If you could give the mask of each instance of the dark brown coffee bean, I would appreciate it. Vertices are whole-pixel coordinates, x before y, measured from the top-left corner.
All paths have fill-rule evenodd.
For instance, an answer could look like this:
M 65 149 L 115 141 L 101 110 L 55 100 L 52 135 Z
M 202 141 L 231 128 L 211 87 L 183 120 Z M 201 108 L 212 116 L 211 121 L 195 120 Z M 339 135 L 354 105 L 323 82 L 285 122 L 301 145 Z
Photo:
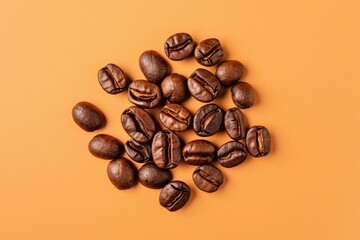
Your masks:
M 98 75 L 98 80 L 101 86 L 107 93 L 114 94 L 120 93 L 126 89 L 127 82 L 128 80 L 121 68 L 114 64 L 108 64 L 103 68 L 99 70 Z
M 262 126 L 252 126 L 248 131 L 246 137 L 246 146 L 250 154 L 255 157 L 259 157 L 267 155 L 270 151 L 271 147 L 271 137 L 269 132 L 267 128 Z
M 228 110 L 227 110 L 225 114 L 224 121 L 225 129 L 228 135 L 233 139 L 238 140 L 246 137 L 247 123 L 245 116 L 241 111 L 240 109 L 236 108 L 232 108 Z
M 163 130 L 165 131 L 160 131 L 156 133 L 153 139 L 152 146 L 152 152 L 154 163 L 160 168 L 164 168 L 169 169 L 174 168 L 180 164 L 181 158 L 181 143 L 180 139 L 177 134 L 173 132 L 168 130 Z
M 142 166 L 139 170 L 139 182 L 146 187 L 155 189 L 162 188 L 172 180 L 172 173 L 167 169 L 163 169 L 159 168 L 153 163 L 147 163 Z
M 112 136 L 104 134 L 99 134 L 92 138 L 93 139 L 89 142 L 88 147 L 89 151 L 96 157 L 104 159 L 115 159 L 122 155 L 123 153 L 124 148 L 122 144 L 121 144 L 119 140 Z
M 120 158 L 109 162 L 109 163 L 107 167 L 107 173 L 110 180 L 114 186 L 120 190 L 123 190 L 128 189 L 135 185 L 136 185 L 138 178 L 138 171 L 136 167 L 131 161 L 124 158 Z
M 215 158 L 216 154 L 216 148 L 211 142 L 204 140 L 193 140 L 185 145 L 183 148 L 182 153 L 184 160 L 187 164 L 194 165 L 200 165 L 212 162 Z
M 189 186 L 185 183 L 181 181 L 173 181 L 166 185 L 162 190 L 160 194 L 159 199 L 160 205 L 164 207 L 170 211 L 174 211 L 178 210 L 184 206 L 188 201 L 190 197 L 191 193 Z
M 196 69 L 198 70 L 194 71 L 188 80 L 187 85 L 188 83 L 188 88 L 192 96 L 198 100 L 202 102 L 209 102 L 213 100 L 217 97 L 221 90 L 221 85 L 218 79 L 212 73 L 205 69 Z
M 169 67 L 166 61 L 160 54 L 153 50 L 149 50 L 142 53 L 139 59 L 139 63 L 141 71 L 142 71 L 146 79 L 152 82 L 157 84 L 161 82 L 166 76 L 170 71 Z
M 218 149 L 217 154 L 218 162 L 224 167 L 229 168 L 234 167 L 245 161 L 245 160 L 247 156 L 247 152 L 244 144 L 240 142 L 232 141 L 231 141 L 224 144 Z
M 130 139 L 132 140 L 128 140 L 125 144 L 125 151 L 130 158 L 135 161 L 141 163 L 152 161 L 151 148 L 150 144 L 135 142 L 137 141 Z
M 169 37 L 166 41 L 164 46 L 165 54 L 171 59 L 176 61 L 181 60 L 191 55 L 193 52 L 196 45 L 193 41 L 192 37 L 189 34 L 185 33 L 178 33 Z
M 138 106 L 144 108 L 153 108 L 155 107 L 160 103 L 161 99 L 161 91 L 159 87 L 155 84 L 151 82 L 144 80 L 137 80 L 132 82 L 129 86 L 128 91 L 128 97 L 129 101 Z
M 182 105 L 176 104 L 166 104 L 160 112 L 159 117 L 162 124 L 169 129 L 176 132 L 185 130 L 189 127 L 191 123 L 192 117 L 191 113 L 184 107 Z
M 239 81 L 243 74 L 243 66 L 239 61 L 233 60 L 228 60 L 220 63 L 217 67 L 216 72 L 216 76 L 223 85 L 228 86 L 232 85 Z
M 222 48 L 219 40 L 214 38 L 210 38 L 203 41 L 199 43 L 197 47 L 195 48 L 194 53 L 195 58 L 198 62 L 199 63 L 205 66 L 212 66 L 218 63 L 223 58 L 224 54 L 224 52 Z
M 131 137 L 136 141 L 140 143 L 144 143 L 151 140 L 155 132 L 155 124 L 153 118 L 144 110 L 136 106 L 132 106 L 124 110 L 121 116 L 121 122 L 124 129 L 130 137 Z
M 223 119 L 223 112 L 221 108 L 215 104 L 207 104 L 198 109 L 198 110 L 194 116 L 193 123 L 193 127 L 196 134 L 203 137 L 210 136 L 214 134 L 220 130 L 222 125 Z
M 220 186 L 222 185 L 224 178 L 222 173 L 219 169 L 214 166 L 209 164 L 205 164 L 196 168 L 193 174 L 193 180 L 195 184 L 200 190 L 211 193 L 217 191 Z
M 187 85 L 187 79 L 182 75 L 176 73 L 172 73 L 167 76 L 161 83 L 161 90 L 163 95 L 169 102 L 174 103 L 178 103 L 183 101 L 188 97 L 189 93 Z
M 72 115 L 73 119 L 78 126 L 84 130 L 88 132 L 92 132 L 103 127 L 106 123 L 106 119 L 102 111 L 92 104 L 88 102 L 83 101 L 78 103 L 73 107 L 72 111 Z
M 251 85 L 245 82 L 238 82 L 238 83 L 232 86 L 231 89 L 231 93 L 232 99 L 235 105 L 240 108 L 243 109 L 249 108 L 249 107 L 253 106 L 255 99 L 255 92 Z

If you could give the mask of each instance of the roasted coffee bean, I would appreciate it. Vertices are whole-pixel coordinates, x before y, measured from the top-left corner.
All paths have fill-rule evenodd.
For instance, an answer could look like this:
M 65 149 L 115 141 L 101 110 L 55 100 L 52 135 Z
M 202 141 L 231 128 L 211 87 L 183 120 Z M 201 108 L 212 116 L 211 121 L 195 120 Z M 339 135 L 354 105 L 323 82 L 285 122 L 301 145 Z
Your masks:
M 191 113 L 184 107 L 182 105 L 176 104 L 166 104 L 160 112 L 159 117 L 162 124 L 169 129 L 176 132 L 181 131 L 183 131 L 187 129 L 191 123 L 192 117 Z
M 155 132 L 155 124 L 153 118 L 144 110 L 136 106 L 132 106 L 124 110 L 121 116 L 121 122 L 124 129 L 130 137 L 131 137 L 136 141 L 140 143 L 144 143 L 151 140 Z
M 239 81 L 243 74 L 243 66 L 239 61 L 233 60 L 228 60 L 220 63 L 217 67 L 216 72 L 216 76 L 223 85 L 228 86 L 232 85 Z
M 192 37 L 189 34 L 185 33 L 178 33 L 169 37 L 166 41 L 164 46 L 165 54 L 171 59 L 176 61 L 181 60 L 191 55 L 193 52 L 196 45 L 193 41 Z
M 170 211 L 174 211 L 178 210 L 184 206 L 188 201 L 190 197 L 191 193 L 189 186 L 185 183 L 181 181 L 173 181 L 166 185 L 162 190 L 160 194 L 159 199 L 160 205 L 164 207 Z
M 150 144 L 135 142 L 137 141 L 130 139 L 132 140 L 128 140 L 125 144 L 125 151 L 130 158 L 135 161 L 141 163 L 152 161 L 151 148 Z
M 249 107 L 253 106 L 255 99 L 255 92 L 251 85 L 245 82 L 239 82 L 237 83 L 231 87 L 231 93 L 232 99 L 235 105 L 240 108 L 243 109 L 249 108 Z
M 217 191 L 220 186 L 222 185 L 224 178 L 222 173 L 219 169 L 214 166 L 209 164 L 205 164 L 196 168 L 193 174 L 193 180 L 195 184 L 200 190 L 211 193 Z
M 187 164 L 194 165 L 200 165 L 212 162 L 215 158 L 216 154 L 216 148 L 211 142 L 204 140 L 193 140 L 185 145 L 183 148 L 182 153 L 184 160 Z
M 198 44 L 194 51 L 194 55 L 197 62 L 205 66 L 212 66 L 218 63 L 223 58 L 224 54 L 224 52 L 222 48 L 219 40 L 214 38 L 210 38 L 203 41 Z
M 232 141 L 231 141 L 224 144 L 218 149 L 217 154 L 218 162 L 224 167 L 229 168 L 234 167 L 245 161 L 245 160 L 247 156 L 247 152 L 244 144 L 240 142 Z
M 160 103 L 161 99 L 161 91 L 159 87 L 155 84 L 151 82 L 144 80 L 137 80 L 132 82 L 129 86 L 128 91 L 128 97 L 129 101 L 138 106 L 144 108 L 153 108 L 155 107 Z
M 138 179 L 138 171 L 136 167 L 131 161 L 124 158 L 120 158 L 109 162 L 109 163 L 107 167 L 107 173 L 110 180 L 114 186 L 120 190 L 124 190 L 130 188 L 136 184 Z
M 210 136 L 214 134 L 220 130 L 222 125 L 223 119 L 223 112 L 221 108 L 215 104 L 207 104 L 198 109 L 198 110 L 194 116 L 193 123 L 193 128 L 196 134 L 203 137 Z
M 163 169 L 159 168 L 153 163 L 147 163 L 142 166 L 139 170 L 139 182 L 146 187 L 155 189 L 162 188 L 172 180 L 172 173 L 167 169 Z
M 188 97 L 189 93 L 187 85 L 187 78 L 182 75 L 176 73 L 172 73 L 167 76 L 161 83 L 161 90 L 164 97 L 171 103 L 178 103 L 183 101 Z
M 98 75 L 98 80 L 102 88 L 108 93 L 112 94 L 116 94 L 121 92 L 125 90 L 128 80 L 121 68 L 114 64 L 108 64 L 103 68 L 99 70 Z
M 271 147 L 271 137 L 269 132 L 267 128 L 262 126 L 252 126 L 248 131 L 246 137 L 246 146 L 250 154 L 255 157 L 259 157 L 267 155 L 270 151 Z
M 99 134 L 92 138 L 93 139 L 89 142 L 88 147 L 89 151 L 96 157 L 104 159 L 115 159 L 122 155 L 123 153 L 124 148 L 122 144 L 119 140 L 112 136 L 104 134 Z
M 166 76 L 170 71 L 169 66 L 166 61 L 160 54 L 153 50 L 148 50 L 141 54 L 139 61 L 140 68 L 144 75 L 146 79 L 152 82 L 157 84 L 161 82 Z
M 78 103 L 73 107 L 72 111 L 72 115 L 73 119 L 78 126 L 84 130 L 88 132 L 92 132 L 103 127 L 106 123 L 106 119 L 102 111 L 92 104 L 88 102 L 83 101 Z
M 226 111 L 225 115 L 224 120 L 225 129 L 227 133 L 232 139 L 237 140 L 241 139 L 246 137 L 247 123 L 245 116 L 241 111 L 240 109 L 235 107 L 230 109 Z
M 221 85 L 218 79 L 212 73 L 205 69 L 200 68 L 193 72 L 191 76 L 189 78 L 187 84 L 188 84 L 188 88 L 192 96 L 198 100 L 202 102 L 209 102 L 213 100 L 217 97 L 221 90 Z
M 181 142 L 177 134 L 169 130 L 163 130 L 165 131 L 160 131 L 156 133 L 153 139 L 152 146 L 152 154 L 154 162 L 159 168 L 164 168 L 169 169 L 174 168 L 178 166 L 181 160 Z

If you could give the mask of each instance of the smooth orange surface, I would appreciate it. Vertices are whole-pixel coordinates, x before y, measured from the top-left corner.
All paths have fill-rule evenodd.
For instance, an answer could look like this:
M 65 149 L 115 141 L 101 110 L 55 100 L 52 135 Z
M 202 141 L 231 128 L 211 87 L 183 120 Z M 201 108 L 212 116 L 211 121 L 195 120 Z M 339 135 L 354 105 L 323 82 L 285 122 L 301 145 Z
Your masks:
M 1 155 L 0 178 L 0 239 L 112 239 L 175 239 L 318 240 L 360 240 L 360 196 L 359 192 L 360 172 L 360 156 L 358 148 L 360 141 L 360 65 L 360 24 L 360 1 L 291 1 L 287 0 L 275 1 L 137 1 L 101 0 L 80 1 L 17 0 L 0 2 L 0 57 Z M 259 124 L 267 126 L 273 137 L 273 150 L 266 158 L 251 158 L 237 167 L 230 169 L 221 168 L 225 175 L 225 183 L 216 193 L 208 194 L 197 189 L 190 178 L 194 167 L 182 164 L 173 171 L 174 178 L 187 182 L 194 192 L 186 207 L 177 212 L 170 213 L 158 204 L 159 190 L 148 189 L 139 184 L 135 188 L 120 192 L 109 181 L 106 173 L 107 161 L 94 158 L 88 151 L 87 144 L 94 135 L 100 133 L 111 134 L 124 142 L 129 138 L 120 125 L 120 114 L 129 104 L 125 93 L 113 96 L 102 90 L 97 81 L 97 71 L 109 62 L 118 64 L 133 80 L 143 78 L 137 59 L 144 50 L 153 49 L 164 55 L 163 43 L 172 33 L 189 32 L 197 42 L 213 36 L 220 39 L 226 53 L 226 59 L 237 59 L 247 67 L 247 74 L 243 79 L 256 89 L 258 100 L 253 107 L 244 111 L 251 125 Z M 104 111 L 109 122 L 106 127 L 93 133 L 84 132 L 71 119 L 71 109 L 78 101 L 90 101 Z M 169 61 L 173 71 L 188 76 L 199 66 L 193 58 L 178 62 Z M 233 106 L 229 91 L 215 102 L 225 109 Z M 223 132 L 208 138 L 218 146 L 231 139 Z M 202 104 L 193 98 L 183 104 L 194 113 Z M 188 131 L 180 135 L 186 141 L 197 137 L 194 132 Z

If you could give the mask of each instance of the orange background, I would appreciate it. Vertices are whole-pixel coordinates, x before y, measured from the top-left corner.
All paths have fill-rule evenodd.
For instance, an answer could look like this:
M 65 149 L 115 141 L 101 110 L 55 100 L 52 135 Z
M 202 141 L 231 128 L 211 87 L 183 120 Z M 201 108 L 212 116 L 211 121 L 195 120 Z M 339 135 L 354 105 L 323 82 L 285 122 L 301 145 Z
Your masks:
M 0 63 L 1 149 L 0 186 L 0 239 L 181 239 L 274 239 L 278 240 L 299 239 L 360 239 L 360 209 L 359 205 L 360 157 L 358 146 L 360 142 L 360 69 L 359 65 L 360 53 L 360 5 L 358 1 L 291 1 L 287 0 L 277 1 L 143 1 L 95 0 L 83 1 L 14 0 L 0 2 Z M 107 161 L 94 158 L 88 151 L 87 144 L 94 135 L 100 133 L 111 134 L 124 142 L 129 138 L 120 125 L 120 114 L 129 104 L 126 94 L 110 95 L 102 90 L 97 81 L 97 71 L 110 62 L 117 64 L 133 79 L 144 78 L 138 66 L 138 58 L 143 51 L 153 48 L 164 56 L 163 43 L 170 35 L 181 31 L 190 33 L 197 42 L 213 36 L 220 39 L 226 53 L 226 59 L 238 59 L 249 69 L 244 79 L 256 89 L 258 100 L 253 107 L 244 111 L 251 125 L 260 124 L 267 126 L 273 137 L 273 150 L 266 158 L 251 158 L 233 169 L 223 169 L 225 182 L 218 192 L 209 194 L 196 189 L 190 177 L 195 167 L 182 164 L 173 171 L 174 178 L 187 182 L 194 192 L 186 207 L 172 214 L 158 204 L 159 191 L 146 188 L 139 184 L 135 188 L 120 192 L 109 181 L 106 173 Z M 106 128 L 93 133 L 83 132 L 71 119 L 71 109 L 78 101 L 90 101 L 104 111 L 108 121 Z M 169 61 L 174 71 L 187 76 L 200 66 L 193 58 L 178 62 Z M 214 101 L 225 109 L 233 106 L 228 89 L 225 96 Z M 223 132 L 208 138 L 219 146 L 230 138 Z M 201 104 L 192 98 L 183 104 L 194 113 Z M 188 131 L 181 135 L 186 142 L 196 137 L 194 132 Z

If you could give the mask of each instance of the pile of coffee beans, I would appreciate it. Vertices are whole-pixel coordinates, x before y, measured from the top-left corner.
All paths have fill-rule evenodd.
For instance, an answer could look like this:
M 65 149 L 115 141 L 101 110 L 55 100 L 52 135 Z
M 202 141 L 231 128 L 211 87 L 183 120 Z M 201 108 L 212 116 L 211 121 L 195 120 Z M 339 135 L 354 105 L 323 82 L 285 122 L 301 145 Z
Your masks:
M 248 153 L 255 157 L 265 156 L 270 152 L 271 144 L 271 138 L 268 129 L 263 126 L 253 126 L 249 128 L 245 116 L 241 110 L 253 106 L 256 97 L 255 92 L 251 85 L 241 81 L 245 67 L 238 61 L 234 60 L 221 61 L 224 55 L 224 51 L 218 39 L 210 38 L 196 44 L 190 35 L 185 33 L 178 33 L 171 36 L 165 41 L 164 48 L 166 56 L 173 61 L 179 61 L 189 57 L 194 56 L 197 62 L 206 67 L 217 65 L 215 74 L 203 68 L 196 69 L 188 78 L 178 73 L 171 73 L 169 64 L 159 53 L 153 50 L 149 50 L 142 53 L 139 59 L 140 68 L 146 79 L 131 82 L 122 69 L 114 64 L 109 64 L 98 71 L 98 80 L 102 88 L 109 94 L 117 94 L 127 90 L 128 100 L 135 105 L 124 110 L 121 115 L 121 125 L 131 138 L 123 145 L 119 140 L 112 136 L 104 134 L 99 134 L 93 137 L 88 146 L 89 150 L 95 157 L 112 160 L 108 163 L 107 171 L 108 177 L 115 187 L 122 190 L 130 188 L 139 182 L 146 187 L 156 189 L 162 189 L 159 196 L 159 204 L 170 211 L 175 211 L 183 207 L 189 200 L 191 193 L 190 187 L 184 182 L 179 180 L 173 181 L 171 170 L 177 167 L 182 161 L 187 164 L 199 166 L 193 171 L 193 181 L 200 190 L 207 192 L 215 192 L 222 186 L 224 178 L 222 171 L 216 167 L 212 163 L 216 161 L 224 168 L 232 168 L 245 161 Z M 106 118 L 99 108 L 88 102 L 83 101 L 75 105 L 72 110 L 72 115 L 76 124 L 86 131 L 91 132 L 101 128 L 106 125 Z M 226 87 L 231 87 L 231 96 L 236 107 L 231 108 L 225 111 L 212 102 Z M 223 130 L 233 139 L 218 148 L 211 142 L 203 139 Z M 207 103 L 198 109 L 194 115 L 180 103 L 191 96 L 201 102 Z M 187 131 L 190 127 L 200 137 L 184 144 L 176 132 Z M 150 109 L 160 107 L 159 120 L 166 130 L 160 130 L 158 122 L 144 109 Z M 139 171 L 133 162 L 123 157 L 124 151 L 132 161 L 143 164 Z

